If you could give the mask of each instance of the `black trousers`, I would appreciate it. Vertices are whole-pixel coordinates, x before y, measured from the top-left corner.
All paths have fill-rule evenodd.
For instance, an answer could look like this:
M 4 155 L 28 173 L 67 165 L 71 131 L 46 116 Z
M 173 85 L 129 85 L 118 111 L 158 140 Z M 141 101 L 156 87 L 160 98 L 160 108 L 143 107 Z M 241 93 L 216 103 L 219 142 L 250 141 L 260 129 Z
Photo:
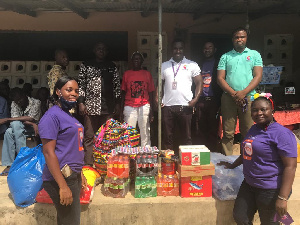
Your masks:
M 217 100 L 212 97 L 201 97 L 198 102 L 196 106 L 196 111 L 195 115 L 197 118 L 195 126 L 196 126 L 196 134 L 192 135 L 194 136 L 193 143 L 196 144 L 206 145 L 212 152 L 217 152 L 218 150 L 218 143 L 220 142 L 218 134 L 219 122 L 219 116 L 217 116 L 218 111 L 220 107 L 220 106 L 217 101 Z
M 45 181 L 43 182 L 43 186 L 46 192 L 48 193 L 54 204 L 57 212 L 57 224 L 60 225 L 80 225 L 80 217 L 81 209 L 80 202 L 81 180 L 81 175 L 82 174 L 73 172 L 72 175 L 67 178 L 65 178 L 66 182 L 72 193 L 73 199 L 73 200 L 72 204 L 67 206 L 63 205 L 60 204 L 59 186 L 58 185 L 55 181 Z
M 164 149 L 173 149 L 173 142 L 175 127 L 176 123 L 179 126 L 180 132 L 181 141 L 180 142 L 181 145 L 191 145 L 192 143 L 191 132 L 191 121 L 193 112 L 193 108 L 188 106 L 183 106 L 178 105 L 174 106 L 164 106 L 162 109 L 162 113 L 163 135 L 163 145 Z
M 264 189 L 253 187 L 246 183 L 245 179 L 242 183 L 234 205 L 233 214 L 234 219 L 237 225 L 252 225 L 254 216 L 257 210 L 258 211 L 261 223 L 261 225 L 279 225 L 279 222 L 273 222 L 274 216 L 276 212 L 275 205 L 277 198 L 278 200 L 279 189 Z

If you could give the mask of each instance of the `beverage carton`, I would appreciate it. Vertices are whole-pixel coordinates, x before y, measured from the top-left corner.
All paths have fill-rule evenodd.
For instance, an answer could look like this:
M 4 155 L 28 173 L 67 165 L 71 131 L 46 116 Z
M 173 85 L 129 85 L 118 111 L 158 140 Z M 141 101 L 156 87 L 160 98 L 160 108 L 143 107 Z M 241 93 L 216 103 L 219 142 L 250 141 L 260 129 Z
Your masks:
M 198 176 L 196 177 L 181 177 L 180 182 L 180 187 L 181 197 L 211 197 L 212 195 L 212 177 L 210 176 Z
M 179 146 L 179 154 L 181 165 L 206 165 L 210 164 L 210 150 L 204 145 L 183 145 Z

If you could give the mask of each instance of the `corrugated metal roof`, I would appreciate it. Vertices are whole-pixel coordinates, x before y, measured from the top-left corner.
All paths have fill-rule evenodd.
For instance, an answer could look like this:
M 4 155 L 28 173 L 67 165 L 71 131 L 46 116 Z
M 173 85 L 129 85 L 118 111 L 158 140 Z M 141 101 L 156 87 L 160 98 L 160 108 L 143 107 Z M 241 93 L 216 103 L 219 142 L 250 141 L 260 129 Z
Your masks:
M 96 11 L 108 11 L 114 12 L 127 11 L 150 12 L 156 12 L 158 7 L 158 0 L 0 0 L 0 11 L 13 11 L 34 16 L 37 11 L 73 11 L 82 16 L 88 18 L 88 13 Z M 225 0 L 162 0 L 163 12 L 176 13 L 190 13 L 195 15 L 195 16 L 204 14 L 223 13 L 244 13 L 248 10 L 249 13 L 265 13 L 263 12 L 272 13 L 300 13 L 300 0 L 235 0 L 231 1 Z

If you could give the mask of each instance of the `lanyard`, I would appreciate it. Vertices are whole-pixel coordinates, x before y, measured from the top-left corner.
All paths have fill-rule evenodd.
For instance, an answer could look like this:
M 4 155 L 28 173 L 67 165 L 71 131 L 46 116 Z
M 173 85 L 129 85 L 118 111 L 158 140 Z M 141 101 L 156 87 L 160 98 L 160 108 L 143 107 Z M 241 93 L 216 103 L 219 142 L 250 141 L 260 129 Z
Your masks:
M 182 61 L 180 61 L 177 69 L 175 73 L 174 67 L 174 63 L 172 61 L 172 67 L 174 76 L 174 80 L 175 82 L 175 78 L 178 72 L 181 65 Z

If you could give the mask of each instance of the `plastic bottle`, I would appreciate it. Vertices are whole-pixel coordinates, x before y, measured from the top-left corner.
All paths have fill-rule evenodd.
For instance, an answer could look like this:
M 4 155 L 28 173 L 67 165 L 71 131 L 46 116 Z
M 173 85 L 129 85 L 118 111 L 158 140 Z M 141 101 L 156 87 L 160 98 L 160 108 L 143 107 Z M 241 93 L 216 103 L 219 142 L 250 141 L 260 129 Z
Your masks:
M 147 173 L 151 173 L 152 172 L 154 168 L 153 167 L 154 163 L 153 165 L 153 156 L 154 155 L 151 154 L 147 155 L 147 164 L 148 168 L 147 169 Z
M 168 194 L 171 195 L 172 195 L 172 194 L 174 190 L 174 182 L 173 175 L 169 175 L 168 178 Z
M 142 157 L 142 171 L 144 175 L 147 173 L 147 159 L 145 154 L 143 154 Z
M 129 165 L 130 163 L 129 158 L 126 154 L 124 157 L 124 162 L 123 160 L 124 166 L 124 173 L 123 177 L 126 178 L 130 177 L 129 176 Z
M 159 173 L 156 179 L 157 185 L 157 195 L 159 196 L 163 196 L 163 182 L 161 173 Z
M 112 160 L 113 162 L 113 170 L 112 168 L 113 177 L 117 177 L 118 175 L 118 170 L 119 158 L 118 160 L 119 156 L 117 155 L 115 156 L 114 156 Z
M 123 155 L 120 155 L 118 161 L 118 166 L 117 177 L 122 178 L 124 178 L 124 172 L 125 170 L 124 165 L 124 160 L 125 162 L 124 157 Z
M 113 177 L 114 176 L 113 171 L 113 163 L 112 158 L 114 157 L 109 157 L 107 164 L 107 176 L 109 177 Z
M 174 190 L 173 195 L 175 196 L 179 196 L 179 180 L 177 174 L 175 174 L 174 177 Z

